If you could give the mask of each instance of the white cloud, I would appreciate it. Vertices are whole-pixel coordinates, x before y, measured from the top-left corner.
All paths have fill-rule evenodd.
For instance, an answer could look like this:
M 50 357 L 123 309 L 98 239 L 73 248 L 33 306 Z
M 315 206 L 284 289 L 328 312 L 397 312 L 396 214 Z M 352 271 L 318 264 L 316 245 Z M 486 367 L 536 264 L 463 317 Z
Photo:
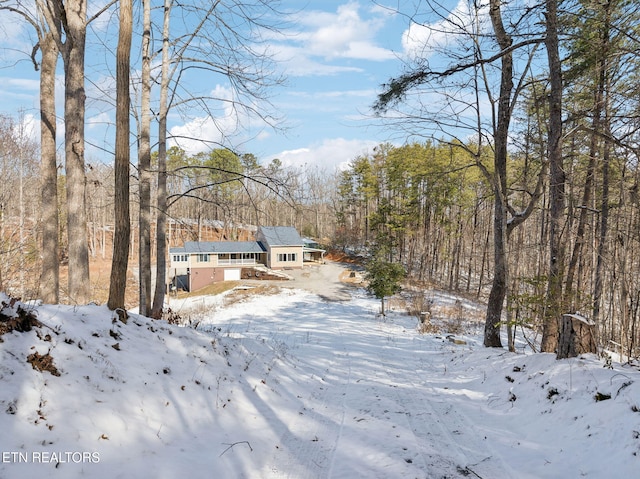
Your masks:
M 299 115 L 305 115 L 305 120 L 313 122 L 317 114 L 324 114 L 329 113 L 333 115 L 338 114 L 340 117 L 357 115 L 359 111 L 367 109 L 369 103 L 372 102 L 378 92 L 374 89 L 364 89 L 360 90 L 356 89 L 346 90 L 314 91 L 294 91 L 290 92 L 288 101 L 280 103 L 280 106 L 290 112 L 294 112 Z
M 96 17 L 96 16 L 104 6 L 101 1 L 100 3 L 93 2 L 88 2 L 87 7 L 87 16 L 92 18 L 91 25 L 91 30 L 99 32 L 107 32 L 110 26 L 117 26 L 118 22 L 118 16 L 115 5 L 111 4 L 110 11 L 103 12 Z
M 336 169 L 343 170 L 347 168 L 350 162 L 358 156 L 366 154 L 379 144 L 379 141 L 358 139 L 350 140 L 342 138 L 334 138 L 324 140 L 307 147 L 284 151 L 267 159 L 268 162 L 275 158 L 281 160 L 283 165 L 290 167 L 317 166 L 328 170 L 332 170 Z
M 345 56 L 355 59 L 372 60 L 387 60 L 395 58 L 395 55 L 389 50 L 375 45 L 369 42 L 363 41 L 354 41 L 349 44 L 349 48 Z
M 217 84 L 208 96 L 219 99 L 220 107 L 220 114 L 215 116 L 204 114 L 200 116 L 190 116 L 187 122 L 182 125 L 176 125 L 170 128 L 169 146 L 178 146 L 191 155 L 218 147 L 227 143 L 227 139 L 236 133 L 241 122 L 239 117 L 243 114 L 234 107 L 233 96 L 231 89 Z M 244 121 L 248 119 L 243 117 Z
M 271 137 L 271 134 L 268 132 L 270 131 L 262 130 L 256 135 L 256 140 L 261 141 L 267 140 L 267 139 Z
M 194 118 L 183 125 L 175 126 L 170 129 L 170 138 L 168 142 L 170 146 L 178 146 L 190 155 L 191 155 L 214 148 L 222 143 L 224 139 L 223 128 L 216 120 L 209 116 Z
M 374 45 L 374 36 L 383 24 L 378 17 L 365 20 L 360 15 L 360 5 L 356 2 L 350 2 L 337 8 L 336 13 L 324 12 L 319 12 L 307 15 L 300 21 L 309 28 L 309 32 L 303 36 L 305 45 L 309 52 L 316 56 L 332 59 L 338 57 L 342 58 L 363 59 L 380 61 L 393 58 L 392 52 Z
M 106 126 L 106 125 L 110 125 L 114 123 L 109 114 L 105 113 L 100 113 L 96 115 L 88 118 L 86 122 L 89 129 L 96 128 L 102 128 Z
M 478 11 L 471 10 L 468 0 L 460 0 L 454 9 L 447 13 L 440 12 L 441 19 L 436 22 L 423 24 L 412 22 L 408 29 L 402 34 L 402 44 L 405 54 L 411 58 L 426 58 L 451 44 L 462 35 L 466 37 L 471 32 L 479 30 L 481 31 L 485 28 L 488 14 L 488 4 L 483 4 Z
M 29 92 L 29 94 L 39 93 L 39 80 L 35 79 L 20 78 L 0 77 L 0 81 L 4 87 Z
M 326 63 L 340 59 L 354 60 L 385 61 L 395 58 L 393 52 L 376 44 L 375 37 L 378 31 L 383 27 L 388 15 L 378 10 L 371 10 L 373 17 L 365 19 L 360 14 L 360 3 L 350 2 L 338 7 L 335 12 L 317 11 L 304 11 L 289 20 L 300 29 L 288 36 L 282 37 L 273 48 L 279 60 L 284 63 L 289 76 L 331 75 L 351 71 L 363 71 L 359 68 Z
M 296 76 L 300 77 L 309 76 L 331 76 L 348 72 L 363 72 L 361 68 L 350 66 L 346 66 L 332 65 L 316 61 L 310 58 L 304 48 L 285 46 L 280 46 L 277 57 L 285 68 L 288 76 Z
M 0 10 L 0 40 L 3 44 L 2 59 L 11 62 L 18 60 L 23 61 L 31 61 L 29 57 L 32 50 L 33 46 L 37 40 L 30 24 L 22 20 L 22 16 L 7 10 Z
M 430 55 L 425 52 L 433 52 L 433 46 L 435 34 L 431 27 L 422 25 L 412 22 L 408 29 L 403 32 L 402 39 L 402 44 L 405 54 L 411 58 L 415 58 L 423 56 L 427 57 Z
M 353 90 L 337 90 L 325 92 L 318 92 L 315 96 L 321 99 L 328 98 L 371 98 L 375 96 L 377 92 L 373 89 L 365 89 L 359 90 L 355 89 Z

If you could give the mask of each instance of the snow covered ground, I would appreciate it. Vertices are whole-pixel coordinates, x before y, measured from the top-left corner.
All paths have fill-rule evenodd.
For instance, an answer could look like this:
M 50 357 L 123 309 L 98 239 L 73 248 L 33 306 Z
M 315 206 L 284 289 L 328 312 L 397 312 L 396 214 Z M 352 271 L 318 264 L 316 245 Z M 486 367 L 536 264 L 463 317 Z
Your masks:
M 125 325 L 103 306 L 37 306 L 37 317 L 45 326 L 25 333 L 11 332 L 0 337 L 0 478 L 237 478 L 485 478 L 628 478 L 640 475 L 640 373 L 637 368 L 615 364 L 610 368 L 594 356 L 558 362 L 549 354 L 510 353 L 481 347 L 481 329 L 458 337 L 466 344 L 455 344 L 442 335 L 418 334 L 416 319 L 395 310 L 384 320 L 376 315 L 380 303 L 356 288 L 350 301 L 329 301 L 308 291 L 283 289 L 268 295 L 247 295 L 230 302 L 228 295 L 173 304 L 198 327 L 180 327 L 132 315 Z M 33 369 L 26 357 L 35 353 L 51 358 L 59 376 Z

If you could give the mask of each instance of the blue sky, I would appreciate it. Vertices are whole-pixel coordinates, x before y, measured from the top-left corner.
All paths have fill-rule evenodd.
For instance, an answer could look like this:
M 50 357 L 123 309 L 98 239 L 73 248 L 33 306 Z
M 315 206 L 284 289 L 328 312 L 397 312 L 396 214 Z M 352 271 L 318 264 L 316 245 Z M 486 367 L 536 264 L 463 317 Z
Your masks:
M 389 133 L 371 118 L 370 108 L 382 83 L 399 73 L 409 45 L 403 38 L 409 27 L 407 16 L 394 14 L 400 0 L 360 1 L 284 0 L 281 6 L 292 14 L 285 19 L 289 26 L 286 35 L 272 38 L 269 46 L 287 77 L 286 85 L 271 91 L 271 101 L 287 128 L 285 132 L 276 132 L 253 122 L 251 133 L 236 138 L 237 151 L 253 153 L 264 163 L 278 157 L 286 166 L 317 165 L 322 168 L 331 169 L 345 164 L 358 155 L 368 152 L 376 145 L 390 139 Z M 28 117 L 37 115 L 38 75 L 25 52 L 30 52 L 34 34 L 6 13 L 0 16 L 1 33 L 6 47 L 0 54 L 0 97 L 4 99 L 0 113 L 15 115 L 19 111 Z M 115 117 L 112 107 L 100 100 L 100 94 L 95 92 L 98 86 L 108 89 L 113 80 L 105 69 L 100 67 L 107 55 L 92 47 L 87 63 L 87 92 L 89 97 L 87 115 L 87 160 L 110 161 L 109 146 L 113 141 L 113 128 L 105 128 Z M 176 134 L 185 131 L 214 140 L 219 136 L 212 121 L 194 112 L 193 116 L 171 115 L 170 130 Z M 211 90 L 218 90 L 223 97 L 228 85 L 222 82 L 206 86 Z M 183 142 L 183 148 L 194 152 L 204 146 Z M 225 125 L 225 111 L 221 108 L 217 124 Z M 57 97 L 62 112 L 62 75 Z
M 290 86 L 280 93 L 276 100 L 285 112 L 291 128 L 286 138 L 275 137 L 263 140 L 269 156 L 277 155 L 284 163 L 299 164 L 337 165 L 348 161 L 386 139 L 383 131 L 374 127 L 370 117 L 370 107 L 381 84 L 399 71 L 400 65 L 398 58 L 402 53 L 402 35 L 407 26 L 402 18 L 369 2 L 314 1 L 309 3 L 294 28 L 300 31 L 283 48 L 282 54 L 292 56 L 287 71 Z

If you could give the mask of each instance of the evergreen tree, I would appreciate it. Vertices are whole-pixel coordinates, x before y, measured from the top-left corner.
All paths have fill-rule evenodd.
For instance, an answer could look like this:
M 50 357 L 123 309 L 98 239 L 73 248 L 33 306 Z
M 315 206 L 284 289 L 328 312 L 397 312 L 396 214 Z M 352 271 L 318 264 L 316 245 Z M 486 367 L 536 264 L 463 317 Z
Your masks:
M 381 314 L 385 316 L 385 305 L 384 298 L 395 294 L 401 290 L 401 282 L 405 275 L 405 269 L 401 264 L 388 261 L 384 249 L 380 247 L 366 265 L 366 274 L 365 278 L 368 283 L 367 290 L 381 300 Z

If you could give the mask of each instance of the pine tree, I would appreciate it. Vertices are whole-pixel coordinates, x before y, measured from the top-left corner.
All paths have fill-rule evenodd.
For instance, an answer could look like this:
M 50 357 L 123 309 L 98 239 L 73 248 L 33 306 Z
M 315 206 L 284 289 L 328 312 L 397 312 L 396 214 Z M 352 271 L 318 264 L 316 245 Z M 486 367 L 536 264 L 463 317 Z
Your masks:
M 381 300 L 381 314 L 385 316 L 385 305 L 384 298 L 391 296 L 401 290 L 401 282 L 405 275 L 405 269 L 401 264 L 388 261 L 383 249 L 378 249 L 366 266 L 366 273 L 365 278 L 368 283 L 367 290 Z

